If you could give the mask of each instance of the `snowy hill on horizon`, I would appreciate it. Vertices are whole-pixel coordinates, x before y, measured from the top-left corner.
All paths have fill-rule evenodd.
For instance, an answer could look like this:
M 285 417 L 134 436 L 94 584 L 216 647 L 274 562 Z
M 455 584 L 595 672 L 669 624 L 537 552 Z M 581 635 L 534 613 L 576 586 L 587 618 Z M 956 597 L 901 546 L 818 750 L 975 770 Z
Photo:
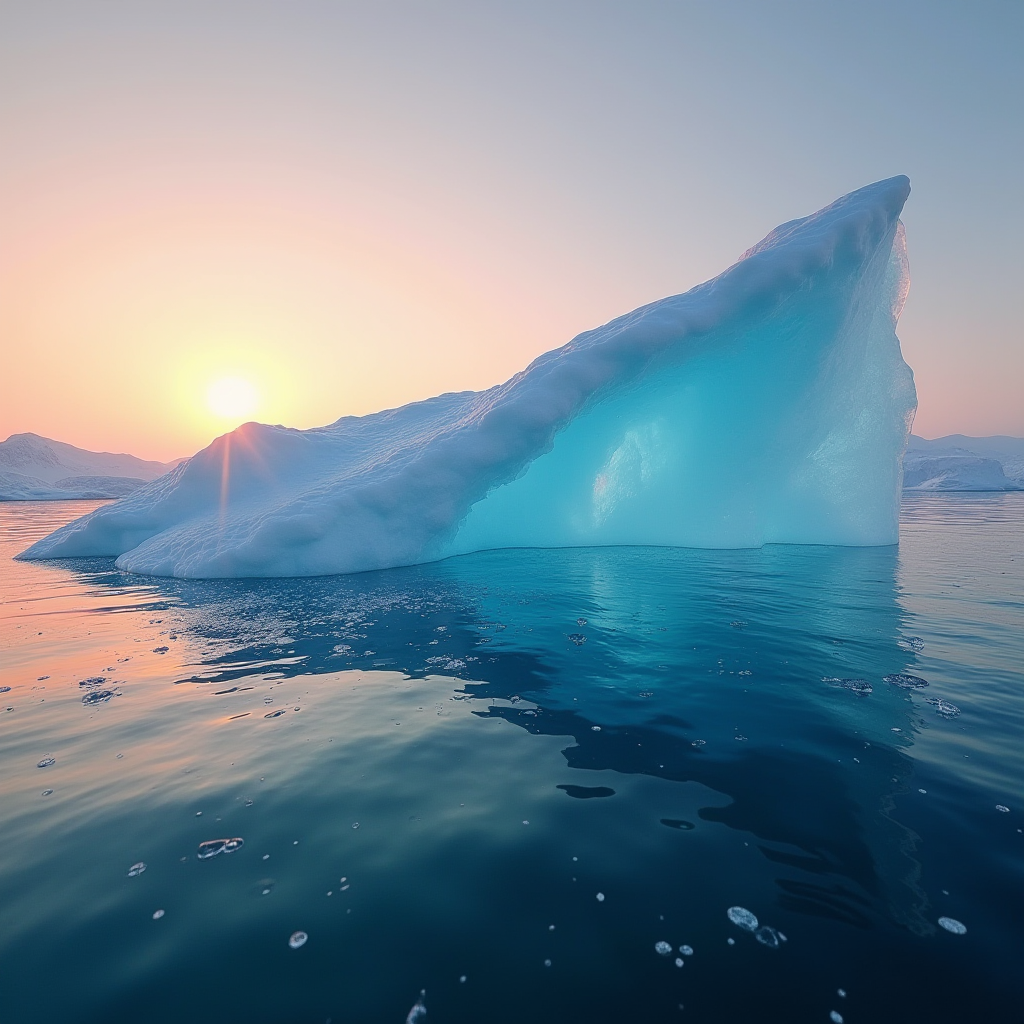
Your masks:
M 183 460 L 166 463 L 141 459 L 128 454 L 96 453 L 31 433 L 17 433 L 0 443 L 0 501 L 98 499 L 123 497 L 148 482 L 163 476 Z
M 982 437 L 954 434 L 928 440 L 912 433 L 904 460 L 904 490 L 917 491 L 999 491 L 1024 490 L 1024 439 L 1001 435 Z

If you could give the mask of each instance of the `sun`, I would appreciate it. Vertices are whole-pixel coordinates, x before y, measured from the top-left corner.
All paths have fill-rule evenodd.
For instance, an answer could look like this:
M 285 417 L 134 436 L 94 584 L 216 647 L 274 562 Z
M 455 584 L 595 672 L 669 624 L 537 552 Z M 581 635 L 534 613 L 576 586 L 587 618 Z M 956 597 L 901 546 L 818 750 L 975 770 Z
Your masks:
M 212 382 L 207 391 L 207 406 L 213 414 L 223 419 L 240 423 L 251 419 L 259 407 L 259 393 L 256 387 L 248 380 L 238 377 L 224 377 Z

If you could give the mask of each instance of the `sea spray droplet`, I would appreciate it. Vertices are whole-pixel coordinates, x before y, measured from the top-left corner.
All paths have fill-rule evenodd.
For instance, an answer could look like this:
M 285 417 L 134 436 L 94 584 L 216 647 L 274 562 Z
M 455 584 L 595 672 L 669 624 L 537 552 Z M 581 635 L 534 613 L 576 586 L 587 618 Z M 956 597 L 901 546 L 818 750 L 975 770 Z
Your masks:
M 656 952 L 660 955 L 667 956 L 671 954 L 672 948 L 670 944 L 663 940 L 656 942 L 654 947 Z
M 758 920 L 754 914 L 742 907 L 734 906 L 727 909 L 727 915 L 732 923 L 745 930 L 752 932 L 756 932 L 758 928 Z
M 209 859 L 224 853 L 232 853 L 244 846 L 244 840 L 239 837 L 234 838 L 219 839 L 202 842 L 199 846 L 197 853 L 197 859 Z
M 966 926 L 958 920 L 948 917 L 943 916 L 938 919 L 938 924 L 944 929 L 952 934 L 961 935 L 966 933 Z
M 147 867 L 146 863 L 141 861 L 132 865 L 127 872 L 128 877 L 137 877 L 146 871 Z
M 289 937 L 288 944 L 290 948 L 297 949 L 304 945 L 308 939 L 307 933 L 300 931 L 296 931 Z

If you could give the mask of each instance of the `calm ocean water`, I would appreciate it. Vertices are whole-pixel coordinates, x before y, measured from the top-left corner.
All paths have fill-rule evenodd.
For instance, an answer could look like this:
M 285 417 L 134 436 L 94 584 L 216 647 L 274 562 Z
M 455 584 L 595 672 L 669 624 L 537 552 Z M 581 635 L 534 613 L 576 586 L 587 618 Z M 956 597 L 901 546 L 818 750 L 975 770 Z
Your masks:
M 890 1022 L 1018 1021 L 1024 1000 L 1024 494 L 919 496 L 905 503 L 900 549 L 777 547 L 741 552 L 638 548 L 496 552 L 354 577 L 274 581 L 185 582 L 126 576 L 108 560 L 17 564 L 9 556 L 93 505 L 0 503 L 0 1022 L 402 1022 L 424 988 L 429 1022 Z

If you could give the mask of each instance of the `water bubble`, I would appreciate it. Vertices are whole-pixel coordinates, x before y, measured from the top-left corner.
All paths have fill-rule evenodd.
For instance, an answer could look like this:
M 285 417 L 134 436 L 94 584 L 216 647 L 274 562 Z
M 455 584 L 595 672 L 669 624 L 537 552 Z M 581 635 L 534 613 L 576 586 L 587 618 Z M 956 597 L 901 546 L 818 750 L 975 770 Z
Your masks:
M 893 673 L 882 677 L 885 682 L 903 689 L 913 689 L 926 687 L 929 685 L 928 681 L 918 676 L 904 673 Z
M 742 929 L 752 932 L 756 932 L 758 928 L 758 920 L 754 914 L 742 907 L 734 906 L 727 909 L 727 915 L 731 922 Z
M 201 842 L 197 852 L 197 859 L 209 859 L 219 855 L 232 853 L 244 846 L 244 840 L 241 837 L 218 839 Z
M 296 931 L 289 937 L 288 944 L 290 948 L 297 949 L 304 945 L 308 939 L 307 933 L 300 931 Z
M 1001 804 L 996 804 L 995 808 L 998 812 L 1005 813 L 1009 813 L 1010 809 L 1006 806 Z
M 667 942 L 663 940 L 659 940 L 654 946 L 655 950 L 659 955 L 666 956 L 670 955 L 672 951 L 672 946 Z
M 692 956 L 694 952 L 693 948 L 688 945 L 683 945 L 679 947 L 679 952 L 685 956 Z
M 596 897 L 597 901 L 602 902 L 605 900 L 605 895 L 599 891 L 596 895 Z
M 165 915 L 165 911 L 162 909 L 157 909 L 152 915 L 152 920 L 159 920 Z
M 417 1001 L 410 1010 L 406 1019 L 406 1024 L 418 1024 L 426 1019 L 427 1014 L 427 1010 L 425 1006 L 425 990 L 422 990 Z
M 966 926 L 958 920 L 948 917 L 943 916 L 938 919 L 938 924 L 944 929 L 952 934 L 961 935 L 966 933 Z
M 755 933 L 755 937 L 759 943 L 774 949 L 779 947 L 780 939 L 780 934 L 777 930 L 770 926 L 761 926 Z
M 55 757 L 47 757 L 37 762 L 37 768 L 45 768 L 51 766 L 55 764 Z
M 127 872 L 128 877 L 137 877 L 143 873 L 147 868 L 146 863 L 141 861 L 132 865 Z

